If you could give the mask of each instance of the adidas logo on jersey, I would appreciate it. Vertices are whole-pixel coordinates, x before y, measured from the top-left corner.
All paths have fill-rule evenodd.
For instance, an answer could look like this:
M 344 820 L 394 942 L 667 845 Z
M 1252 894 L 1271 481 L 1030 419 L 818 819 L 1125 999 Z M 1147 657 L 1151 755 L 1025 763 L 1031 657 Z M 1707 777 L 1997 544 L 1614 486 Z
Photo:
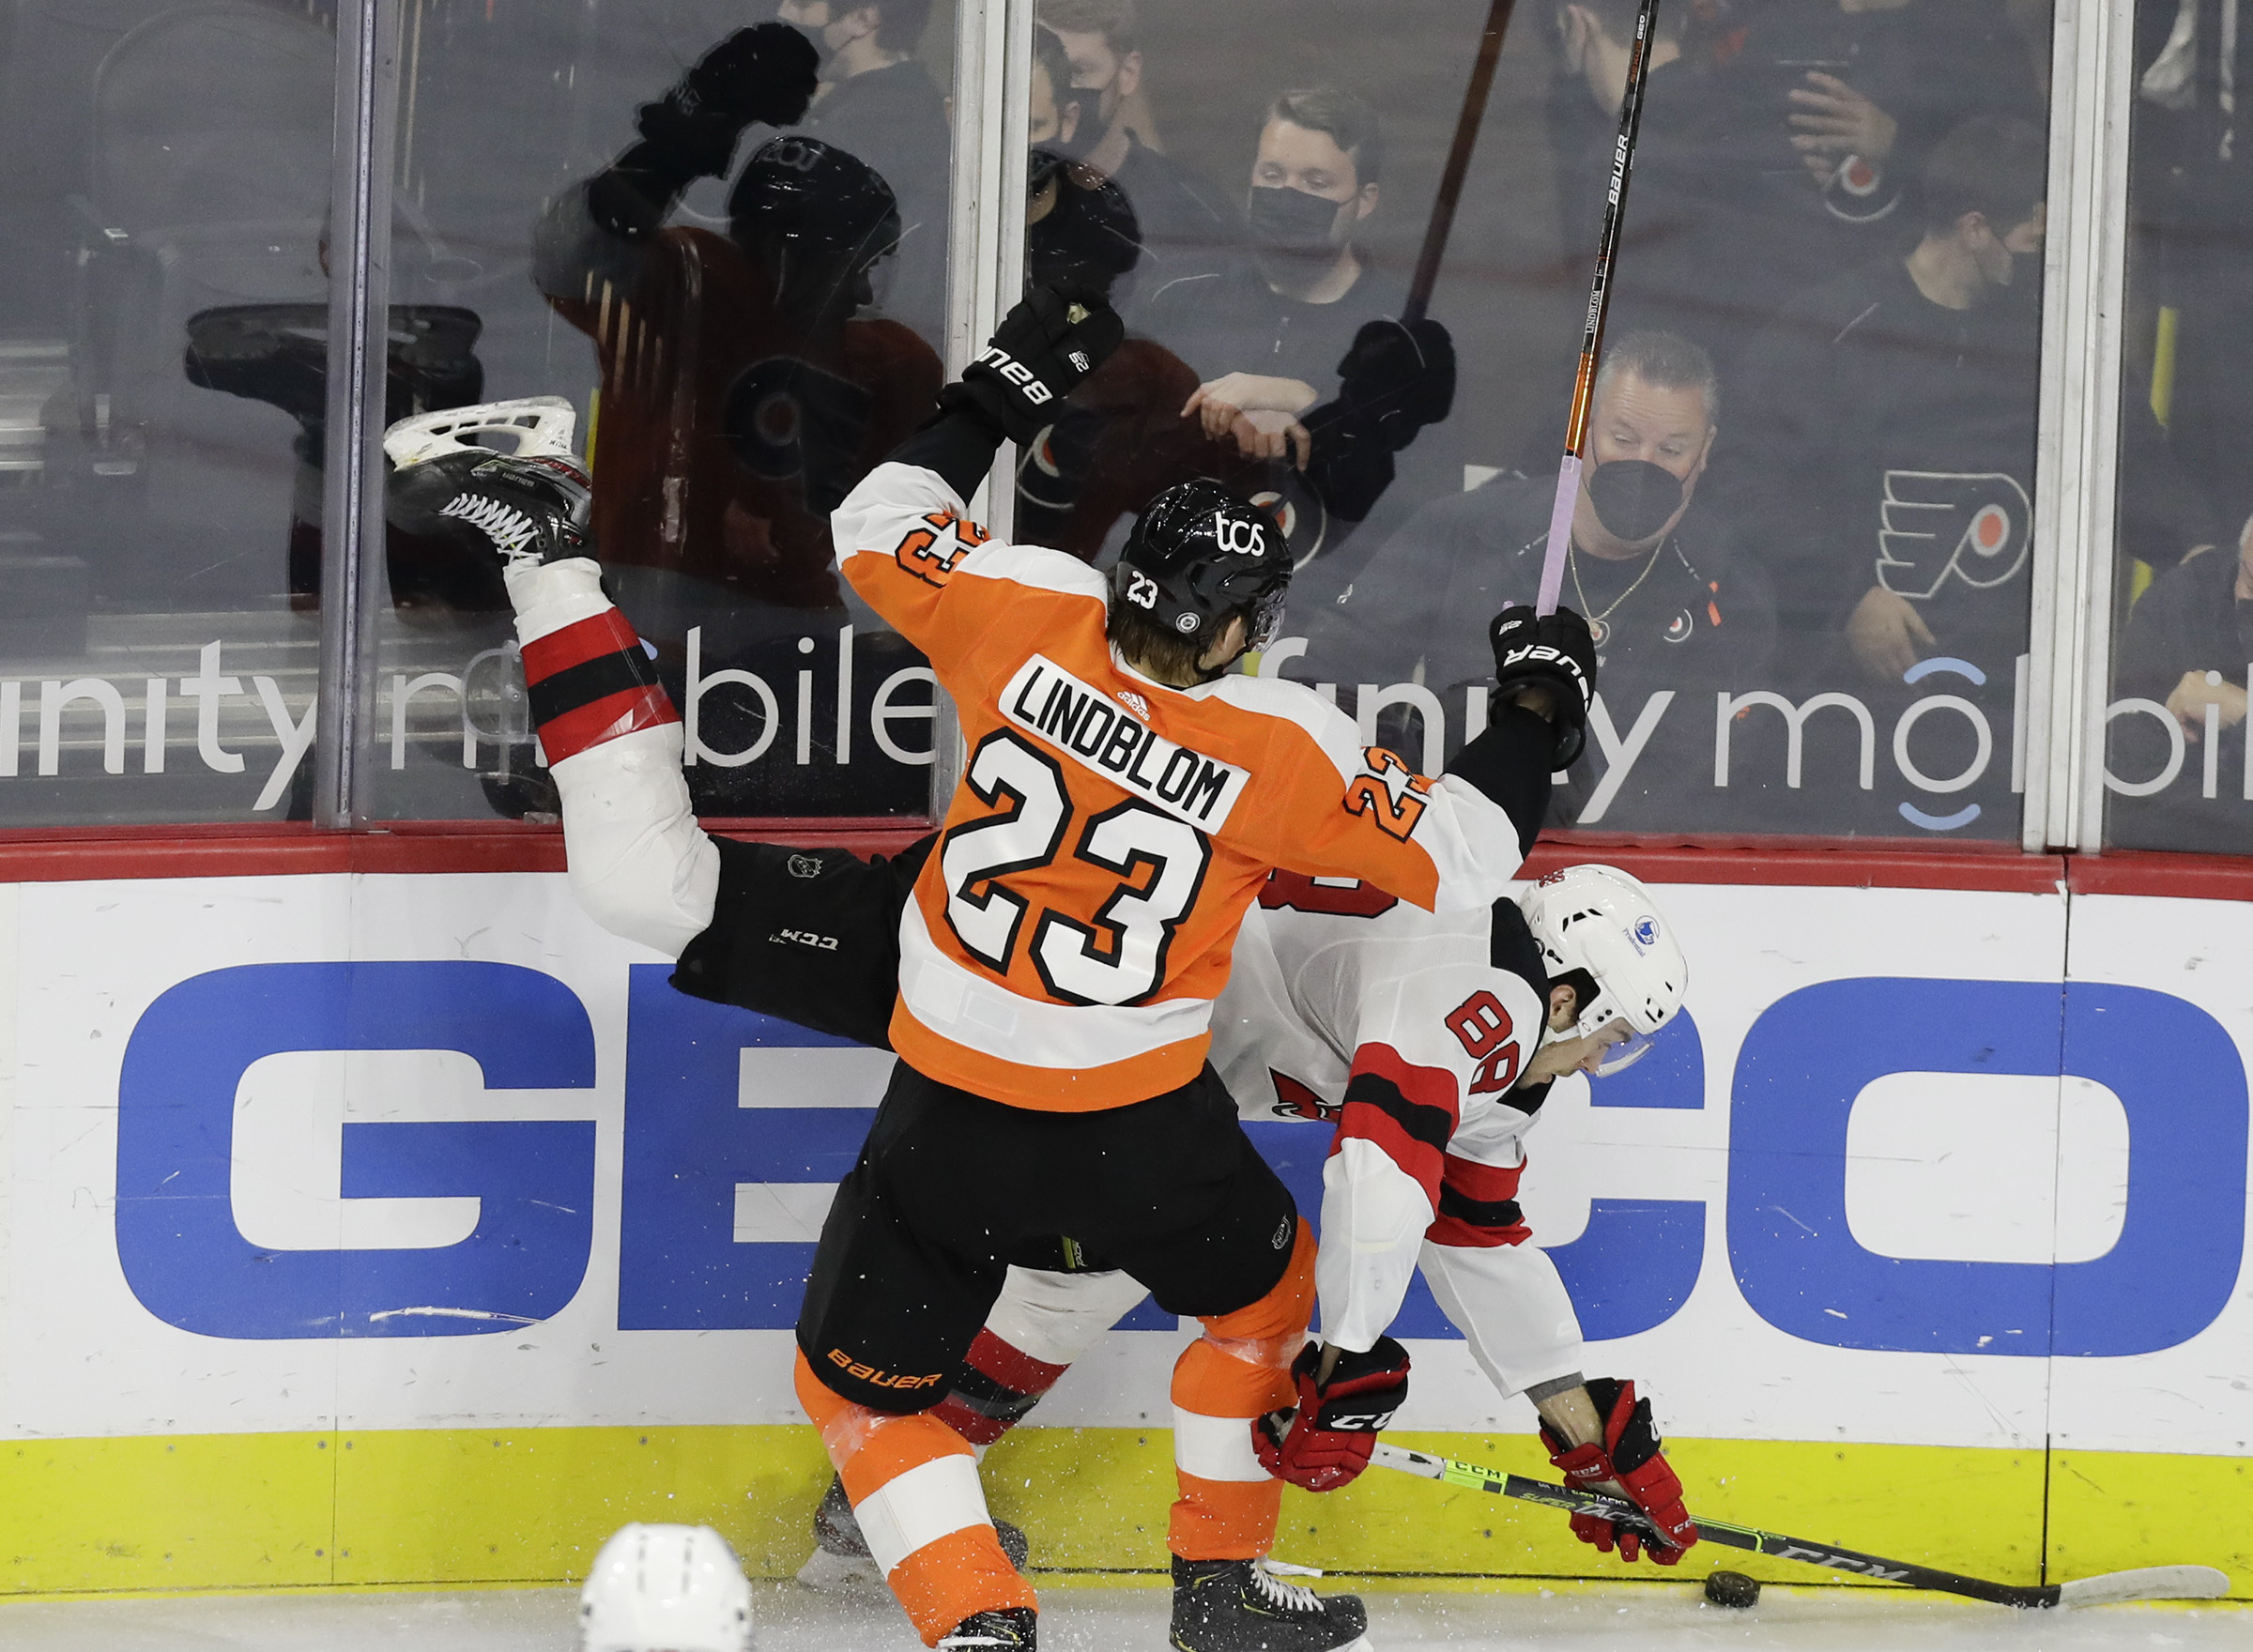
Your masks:
M 1036 652 L 1021 666 L 1001 694 L 1001 707 L 1008 720 L 1170 815 L 1208 832 L 1223 826 L 1249 781 L 1249 772 L 1172 742 L 1115 707 L 1110 697 Z

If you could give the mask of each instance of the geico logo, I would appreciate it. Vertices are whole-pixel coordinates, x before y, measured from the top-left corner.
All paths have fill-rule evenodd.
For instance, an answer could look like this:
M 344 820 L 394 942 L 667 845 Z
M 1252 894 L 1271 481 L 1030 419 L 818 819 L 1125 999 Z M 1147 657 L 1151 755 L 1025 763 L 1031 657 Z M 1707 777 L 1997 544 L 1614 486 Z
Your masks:
M 801 1220 L 738 1188 L 834 1182 L 855 1162 L 875 1096 L 839 1042 L 677 990 L 672 964 L 630 965 L 622 1017 L 599 999 L 623 1094 L 598 1097 L 598 1026 L 575 987 L 542 970 L 460 958 L 232 965 L 179 979 L 139 1013 L 115 1077 L 116 1204 L 112 1221 L 118 1267 L 142 1311 L 200 1338 L 299 1340 L 312 1324 L 353 1337 L 499 1336 L 587 1302 L 598 1239 L 592 1210 L 614 1201 L 619 1330 L 789 1329 L 797 1322 L 811 1251 Z M 1593 1097 L 1632 1120 L 1657 1107 L 1684 1122 L 1715 1107 L 1697 1153 L 1716 1156 L 1726 1183 L 1701 1196 L 1592 1206 L 1587 1234 L 1551 1252 L 1592 1342 L 1642 1335 L 1686 1310 L 1714 1251 L 1749 1315 L 1806 1344 L 1907 1359 L 1968 1354 L 2084 1360 L 2156 1353 L 2190 1342 L 2233 1304 L 2247 1211 L 2245 1069 L 2230 1030 L 2191 1000 L 2123 982 L 1981 979 L 1831 974 L 1867 952 L 1820 953 L 1813 981 L 1774 997 L 1724 977 L 1708 1014 L 1750 1023 L 1733 1055 L 1715 1063 L 1689 1007 L 1668 1024 L 1672 1057 L 1638 1065 L 1631 1089 L 1596 1078 Z M 1857 1096 L 1878 1077 L 1930 1072 L 1936 1048 L 1984 1052 L 1961 1079 L 2086 1078 L 2112 1091 L 2135 1155 L 2117 1242 L 2086 1261 L 1908 1260 L 1867 1247 L 1847 1219 L 1856 1170 L 1847 1150 Z M 424 1247 L 270 1250 L 238 1228 L 237 1093 L 243 1074 L 276 1051 L 455 1051 L 495 1094 L 547 1092 L 578 1117 L 354 1124 L 329 1165 L 341 1197 L 476 1197 L 492 1227 Z M 1005 692 L 1004 709 L 1022 738 L 1192 823 L 1218 821 L 1249 776 L 1159 739 L 1111 697 L 1036 657 Z M 1262 1153 L 1299 1155 L 1303 1124 L 1252 1124 Z M 1450 1335 L 1434 1305 L 1404 1310 L 1403 1338 Z M 597 1115 L 618 1143 L 618 1161 L 597 1161 Z M 476 1308 L 478 1315 L 399 1311 L 416 1303 Z M 1938 1224 L 1949 1207 L 1919 1201 L 1909 1216 Z M 1631 1271 L 1586 1259 L 1632 1253 Z
M 838 938 L 820 935 L 819 933 L 784 928 L 770 937 L 770 943 L 789 942 L 815 949 L 834 952 L 839 949 Z
M 826 1356 L 829 1360 L 851 1376 L 879 1387 L 905 1390 L 932 1386 L 941 1382 L 943 1373 L 912 1376 L 891 1373 L 853 1360 L 840 1350 L 833 1348 Z

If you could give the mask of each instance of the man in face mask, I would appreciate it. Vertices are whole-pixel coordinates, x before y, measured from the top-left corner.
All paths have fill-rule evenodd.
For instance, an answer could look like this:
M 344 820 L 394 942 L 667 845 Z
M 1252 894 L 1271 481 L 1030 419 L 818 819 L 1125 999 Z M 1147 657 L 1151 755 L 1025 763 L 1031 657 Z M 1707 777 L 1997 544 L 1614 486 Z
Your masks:
M 2039 130 L 2010 117 L 1985 116 L 1963 124 L 1937 145 L 1918 192 L 1923 234 L 1908 255 L 1880 259 L 1794 299 L 1748 355 L 1746 392 L 1757 424 L 1724 482 L 1776 573 L 1793 628 L 1809 635 L 1800 651 L 1812 661 L 1816 636 L 1842 635 L 1864 683 L 1895 682 L 1923 657 L 1965 657 L 2007 684 L 2027 632 L 2031 495 L 2038 386 L 2040 251 L 2044 236 L 2046 145 Z
M 1360 99 L 1334 87 L 1290 90 L 1273 99 L 1264 123 L 1246 196 L 1249 255 L 1228 272 L 1200 283 L 1175 282 L 1156 294 L 1145 329 L 1173 348 L 1199 375 L 1202 386 L 1184 409 L 1215 439 L 1233 437 L 1251 456 L 1293 461 L 1306 450 L 1299 417 L 1338 393 L 1341 368 L 1366 322 L 1401 315 L 1407 296 L 1403 283 L 1367 265 L 1356 246 L 1356 234 L 1379 205 L 1385 145 L 1375 112 Z
M 1081 110 L 1075 130 L 1063 132 L 1050 148 L 1111 181 L 1133 212 L 1144 252 L 1134 282 L 1115 289 L 1112 301 L 1123 311 L 1167 282 L 1215 274 L 1242 241 L 1239 209 L 1211 181 L 1182 161 L 1153 148 L 1134 127 L 1147 104 L 1141 95 L 1143 69 L 1133 0 L 1041 0 L 1036 14 L 1042 35 L 1056 41 L 1068 66 L 1067 93 Z
M 1760 572 L 1729 555 L 1729 537 L 1710 508 L 1692 510 L 1718 437 L 1721 390 L 1709 354 L 1677 334 L 1632 331 L 1608 342 L 1592 405 L 1587 462 L 1574 516 L 1561 603 L 1587 619 L 1602 666 L 1605 714 L 1552 807 L 1556 823 L 1612 829 L 1690 829 L 1717 823 L 1713 810 L 1730 795 L 1711 788 L 1711 687 L 1757 687 L 1772 641 L 1772 601 Z M 1307 652 L 1292 675 L 1364 685 L 1415 683 L 1432 694 L 1445 719 L 1444 748 L 1460 742 L 1484 705 L 1491 664 L 1453 636 L 1452 616 L 1482 602 L 1530 602 L 1540 584 L 1555 483 L 1553 474 L 1498 476 L 1472 491 L 1445 497 L 1417 512 L 1357 574 L 1342 597 L 1309 617 Z M 1432 734 L 1388 710 L 1401 727 L 1379 727 L 1413 759 Z

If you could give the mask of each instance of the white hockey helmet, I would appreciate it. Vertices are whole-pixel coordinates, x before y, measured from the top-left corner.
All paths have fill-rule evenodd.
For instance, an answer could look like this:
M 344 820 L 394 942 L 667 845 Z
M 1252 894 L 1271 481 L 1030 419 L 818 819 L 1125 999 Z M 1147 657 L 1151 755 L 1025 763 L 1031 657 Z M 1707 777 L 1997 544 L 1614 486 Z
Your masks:
M 1593 997 L 1584 995 L 1573 1036 L 1589 1036 L 1615 1019 L 1627 1022 L 1630 1036 L 1610 1048 L 1595 1070 L 1600 1076 L 1617 1072 L 1648 1052 L 1651 1039 L 1682 1004 L 1687 986 L 1687 960 L 1646 887 L 1626 872 L 1598 864 L 1563 868 L 1530 884 L 1518 898 L 1529 928 L 1541 950 L 1551 980 L 1582 970 L 1596 983 Z
M 445 453 L 477 449 L 525 457 L 575 456 L 575 409 L 571 402 L 559 396 L 535 396 L 432 412 L 406 418 L 386 428 L 384 452 L 399 470 Z
M 748 1652 L 752 1643 L 752 1604 L 748 1582 L 727 1542 L 710 1526 L 636 1522 L 622 1527 L 604 1544 L 581 1594 L 579 1652 Z

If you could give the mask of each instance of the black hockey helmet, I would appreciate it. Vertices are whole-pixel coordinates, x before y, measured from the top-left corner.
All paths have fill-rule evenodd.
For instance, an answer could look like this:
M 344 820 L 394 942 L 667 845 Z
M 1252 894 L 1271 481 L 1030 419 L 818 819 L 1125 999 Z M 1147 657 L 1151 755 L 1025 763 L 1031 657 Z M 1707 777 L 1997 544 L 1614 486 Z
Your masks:
M 1184 637 L 1205 641 L 1220 630 L 1231 614 L 1244 614 L 1251 650 L 1268 647 L 1280 628 L 1293 564 L 1280 527 L 1271 514 L 1207 479 L 1192 479 L 1164 490 L 1142 512 L 1111 576 L 1115 596 L 1148 616 L 1155 623 Z
M 866 269 L 894 249 L 901 237 L 901 223 L 894 191 L 879 173 L 851 153 L 804 134 L 788 134 L 770 140 L 754 152 L 734 183 L 728 201 L 731 239 L 746 247 L 768 237 L 781 237 L 808 248 L 849 255 L 852 269 Z

